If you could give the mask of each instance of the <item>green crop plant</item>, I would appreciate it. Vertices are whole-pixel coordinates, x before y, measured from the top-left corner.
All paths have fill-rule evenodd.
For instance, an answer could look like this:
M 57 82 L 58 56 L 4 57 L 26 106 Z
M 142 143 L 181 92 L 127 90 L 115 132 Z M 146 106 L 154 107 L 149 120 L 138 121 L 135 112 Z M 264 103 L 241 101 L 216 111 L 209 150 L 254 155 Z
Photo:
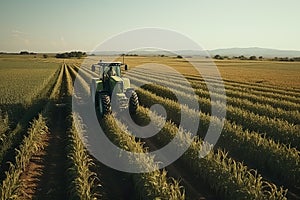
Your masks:
M 185 195 L 183 189 L 176 180 L 171 178 L 167 178 L 167 172 L 164 170 L 157 170 L 147 173 L 134 174 L 133 177 L 137 191 L 140 191 L 140 196 L 144 199 L 165 199 L 176 200 L 185 199 Z M 107 135 L 111 140 L 122 148 L 129 151 L 134 152 L 144 153 L 147 151 L 143 147 L 142 143 L 136 140 L 121 123 L 115 120 L 114 116 L 108 115 L 102 121 L 101 127 L 105 130 Z M 159 167 L 154 161 L 152 157 L 150 158 L 146 156 L 141 156 L 137 158 L 135 156 L 131 162 L 138 163 L 142 168 L 146 168 L 151 170 Z M 78 74 L 76 74 L 74 69 L 73 73 L 79 77 L 81 84 L 86 84 L 83 78 Z
M 102 187 L 99 183 L 99 179 L 96 173 L 92 172 L 90 169 L 94 164 L 86 149 L 82 139 L 84 136 L 84 130 L 82 126 L 82 123 L 78 115 L 74 113 L 71 115 L 72 127 L 69 131 L 68 147 L 67 148 L 68 153 L 69 165 L 68 172 L 70 180 L 69 190 L 71 199 L 82 199 L 89 200 L 102 198 L 98 192 L 97 194 L 98 187 Z
M 268 104 L 275 108 L 280 108 L 284 110 L 291 111 L 300 109 L 300 105 L 298 104 L 299 103 L 291 102 L 285 99 L 278 101 L 279 98 L 280 100 L 280 96 L 285 96 L 283 95 L 278 95 L 277 98 L 274 98 L 262 96 L 264 92 L 260 92 L 257 94 L 253 94 L 245 89 L 241 90 L 241 91 L 233 89 L 229 89 L 225 88 L 226 90 L 226 96 L 228 97 L 232 97 L 246 99 L 254 103 Z M 180 83 L 178 87 L 183 89 L 186 90 L 186 82 L 182 82 L 182 78 L 176 81 L 169 78 L 168 77 L 169 75 L 164 76 L 155 74 L 154 75 L 148 74 L 147 73 L 147 77 L 150 78 L 168 81 L 169 82 L 176 83 L 176 84 Z M 192 81 L 192 86 L 197 90 L 207 91 L 207 87 L 206 84 L 193 84 L 193 82 Z M 142 79 L 144 72 L 136 72 L 132 73 L 129 73 L 130 76 L 134 76 L 136 74 L 137 77 Z M 213 87 L 213 93 L 218 93 L 223 92 L 223 89 L 219 87 Z M 187 88 L 190 89 L 192 88 Z
M 295 148 L 291 148 L 283 144 L 277 143 L 270 139 L 264 137 L 257 133 L 244 130 L 243 127 L 227 121 L 225 121 L 223 130 L 218 142 L 219 145 L 229 151 L 229 153 L 237 157 L 250 163 L 254 163 L 255 167 L 261 170 L 268 169 L 268 172 L 284 181 L 288 185 L 299 185 L 300 183 L 298 177 L 300 177 L 300 165 L 299 167 L 300 159 L 299 153 Z M 177 102 L 157 96 L 154 94 L 142 89 L 138 89 L 137 92 L 140 98 L 140 103 L 148 108 L 154 104 L 161 104 L 166 110 L 168 115 L 168 119 L 172 120 L 175 124 L 180 124 L 179 117 L 180 111 L 185 112 L 185 116 L 198 116 L 200 121 L 199 126 L 198 135 L 203 135 L 206 131 L 211 120 L 212 120 L 212 123 L 220 123 L 218 118 L 212 118 L 208 115 L 194 111 L 185 106 L 180 106 Z M 190 120 L 192 124 L 193 117 Z M 182 127 L 187 129 L 190 127 Z
M 266 116 L 261 116 L 259 115 L 239 107 L 234 107 L 230 105 L 227 105 L 226 114 L 226 118 L 230 121 L 243 126 L 243 128 L 251 131 L 255 131 L 263 134 L 266 133 L 266 136 L 275 140 L 281 142 L 285 144 L 291 144 L 292 147 L 298 147 L 300 140 L 300 126 L 298 125 L 291 124 L 286 121 L 280 119 L 274 118 L 270 118 Z M 159 96 L 171 99 L 176 101 L 177 97 L 168 89 L 162 86 L 149 84 L 143 86 L 143 88 Z M 209 115 L 211 111 L 211 106 L 218 107 L 216 108 L 222 109 L 221 105 L 217 102 L 212 102 L 207 98 L 200 96 L 199 95 L 198 100 L 201 111 Z M 177 91 L 177 95 L 182 99 L 183 99 L 187 102 L 194 97 L 187 94 L 182 91 Z M 147 83 L 137 80 L 133 79 L 137 82 L 142 83 Z
M 263 102 L 256 102 L 254 103 L 247 99 L 240 97 L 227 97 L 214 92 L 210 93 L 207 88 L 203 89 L 194 89 L 195 94 L 202 98 L 210 99 L 212 95 L 214 99 L 226 100 L 228 105 L 235 107 L 242 108 L 243 110 L 247 110 L 256 114 L 267 116 L 271 118 L 278 118 L 287 121 L 292 124 L 300 124 L 300 114 L 298 110 L 285 110 L 281 108 L 276 108 L 272 107 L 272 104 L 267 104 Z M 134 74 L 129 76 L 135 81 L 138 81 L 138 83 L 145 81 L 153 82 L 165 85 L 183 92 L 188 91 L 192 91 L 190 87 L 189 88 L 185 81 L 184 83 L 181 79 L 176 82 L 170 82 L 169 79 L 156 75 L 151 76 L 147 78 L 138 76 L 138 77 Z M 227 89 L 226 92 L 235 91 L 234 89 L 230 90 Z M 193 86 L 196 88 L 198 86 Z
M 169 199 L 176 200 L 185 199 L 185 195 L 183 189 L 176 180 L 171 178 L 167 178 L 167 172 L 164 170 L 157 170 L 147 173 L 140 173 L 132 175 L 135 182 L 135 187 L 137 187 L 137 191 L 140 191 L 141 198 L 146 199 Z M 114 142 L 124 149 L 128 151 L 140 153 L 147 153 L 141 142 L 137 141 L 120 122 L 116 121 L 115 117 L 111 115 L 106 116 L 101 125 L 101 126 L 108 136 L 110 140 Z M 131 162 L 137 163 L 144 168 L 151 170 L 158 169 L 158 165 L 154 162 L 154 158 L 142 155 L 138 157 L 133 157 Z
M 5 173 L 6 177 L 1 184 L 0 193 L 1 200 L 14 199 L 20 199 L 19 196 L 22 191 L 22 184 L 20 178 L 21 174 L 25 169 L 29 162 L 32 156 L 43 148 L 43 135 L 49 132 L 46 122 L 45 118 L 40 114 L 39 117 L 31 123 L 31 127 L 28 130 L 28 136 L 24 138 L 22 144 L 17 152 L 15 164 L 11 164 L 9 170 Z

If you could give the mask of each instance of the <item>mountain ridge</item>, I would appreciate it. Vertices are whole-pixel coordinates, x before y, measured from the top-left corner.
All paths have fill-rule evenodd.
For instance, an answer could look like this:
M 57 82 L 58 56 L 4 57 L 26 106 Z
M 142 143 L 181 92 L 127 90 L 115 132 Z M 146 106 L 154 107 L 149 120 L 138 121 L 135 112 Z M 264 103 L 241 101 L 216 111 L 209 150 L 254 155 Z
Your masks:
M 300 51 L 296 50 L 284 50 L 267 48 L 253 47 L 239 48 L 241 47 L 235 47 L 231 48 L 223 48 L 211 50 L 206 50 L 201 51 L 193 50 L 178 50 L 174 51 L 152 50 L 137 50 L 128 52 L 124 51 L 106 51 L 90 52 L 97 55 L 118 55 L 122 54 L 139 55 L 146 55 L 144 56 L 151 55 L 157 55 L 174 56 L 178 55 L 187 56 L 212 56 L 212 57 L 216 55 L 233 57 L 234 56 L 240 56 L 242 55 L 246 57 L 255 56 L 259 57 L 260 56 L 267 58 L 282 57 L 290 57 L 288 58 L 296 57 L 300 57 Z

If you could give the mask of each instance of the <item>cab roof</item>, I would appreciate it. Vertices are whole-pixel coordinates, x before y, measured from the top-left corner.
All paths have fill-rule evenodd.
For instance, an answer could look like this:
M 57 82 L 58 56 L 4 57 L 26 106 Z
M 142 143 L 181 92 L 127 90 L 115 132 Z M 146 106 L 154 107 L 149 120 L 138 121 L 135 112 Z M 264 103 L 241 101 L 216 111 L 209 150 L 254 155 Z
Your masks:
M 109 65 L 113 66 L 118 65 L 122 65 L 122 62 L 102 62 L 104 61 L 100 62 L 97 64 L 102 65 Z

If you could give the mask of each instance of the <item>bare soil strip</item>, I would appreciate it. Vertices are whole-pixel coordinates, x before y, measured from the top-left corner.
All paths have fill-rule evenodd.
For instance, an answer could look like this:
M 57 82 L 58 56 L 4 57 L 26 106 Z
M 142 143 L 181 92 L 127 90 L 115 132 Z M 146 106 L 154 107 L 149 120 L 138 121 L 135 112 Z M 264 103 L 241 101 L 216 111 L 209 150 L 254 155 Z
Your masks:
M 50 115 L 50 119 L 48 119 L 50 123 L 50 134 L 46 135 L 44 139 L 45 144 L 45 148 L 39 154 L 35 155 L 28 166 L 27 170 L 23 173 L 21 177 L 23 182 L 25 186 L 24 195 L 24 199 L 67 199 L 68 186 L 66 183 L 66 164 L 67 158 L 65 149 L 66 145 L 67 136 L 66 134 L 67 130 L 66 121 L 68 115 L 66 105 L 66 88 L 65 77 L 61 88 L 60 95 L 60 99 L 53 103 L 52 109 Z

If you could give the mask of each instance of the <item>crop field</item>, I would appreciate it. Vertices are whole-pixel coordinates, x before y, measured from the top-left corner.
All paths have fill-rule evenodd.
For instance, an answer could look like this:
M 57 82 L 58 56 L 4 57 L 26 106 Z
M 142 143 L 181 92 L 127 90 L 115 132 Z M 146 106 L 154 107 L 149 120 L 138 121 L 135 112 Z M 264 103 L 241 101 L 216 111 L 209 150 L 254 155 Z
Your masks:
M 91 65 L 101 60 L 109 61 L 112 57 L 96 56 L 86 62 L 82 59 L 36 58 L 32 56 L 0 56 L 0 200 L 15 199 L 130 199 L 214 200 L 221 199 L 235 200 L 247 199 L 270 200 L 300 199 L 300 62 L 215 60 L 222 77 L 223 82 L 212 76 L 205 79 L 214 87 L 210 92 L 204 80 L 184 58 L 149 56 L 125 56 L 125 62 L 129 67 L 128 71 L 122 70 L 123 76 L 128 77 L 138 96 L 139 105 L 135 114 L 131 115 L 133 121 L 142 126 L 146 126 L 151 122 L 155 127 L 161 127 L 157 134 L 148 138 L 139 138 L 133 134 L 136 130 L 126 118 L 118 118 L 118 113 L 113 112 L 98 121 L 107 138 L 119 148 L 136 153 L 147 153 L 160 149 L 177 136 L 176 149 L 182 149 L 188 140 L 191 144 L 179 159 L 162 169 L 157 169 L 160 164 L 154 157 L 141 157 L 131 161 L 142 167 L 157 170 L 147 173 L 136 173 L 122 172 L 109 167 L 97 160 L 89 150 L 87 130 L 87 117 L 72 111 L 72 97 L 84 107 L 91 95 L 90 88 L 91 80 L 98 77 L 98 73 L 91 71 Z M 213 149 L 210 143 L 204 140 L 210 121 L 216 124 L 225 123 L 219 138 Z M 212 117 L 212 106 L 222 110 L 221 102 L 213 99 L 226 100 L 226 120 Z M 197 118 L 199 126 L 195 137 L 189 133 L 190 127 L 181 124 L 180 114 L 192 122 Z M 155 73 L 150 66 L 155 63 L 159 63 L 173 68 L 183 76 L 167 71 L 163 66 Z M 161 105 L 166 111 L 166 122 L 161 126 L 164 117 L 150 109 L 155 104 Z M 200 110 L 196 111 L 189 104 L 181 105 L 178 98 L 186 102 L 195 97 Z M 195 62 L 208 63 L 205 59 L 191 58 Z M 205 157 L 200 157 L 198 152 L 209 152 Z M 89 98 L 79 98 L 78 91 Z M 224 81 L 226 96 L 221 92 Z M 79 85 L 79 91 L 74 90 L 74 83 Z M 92 111 L 86 108 L 87 113 Z M 117 60 L 122 62 L 122 57 Z

